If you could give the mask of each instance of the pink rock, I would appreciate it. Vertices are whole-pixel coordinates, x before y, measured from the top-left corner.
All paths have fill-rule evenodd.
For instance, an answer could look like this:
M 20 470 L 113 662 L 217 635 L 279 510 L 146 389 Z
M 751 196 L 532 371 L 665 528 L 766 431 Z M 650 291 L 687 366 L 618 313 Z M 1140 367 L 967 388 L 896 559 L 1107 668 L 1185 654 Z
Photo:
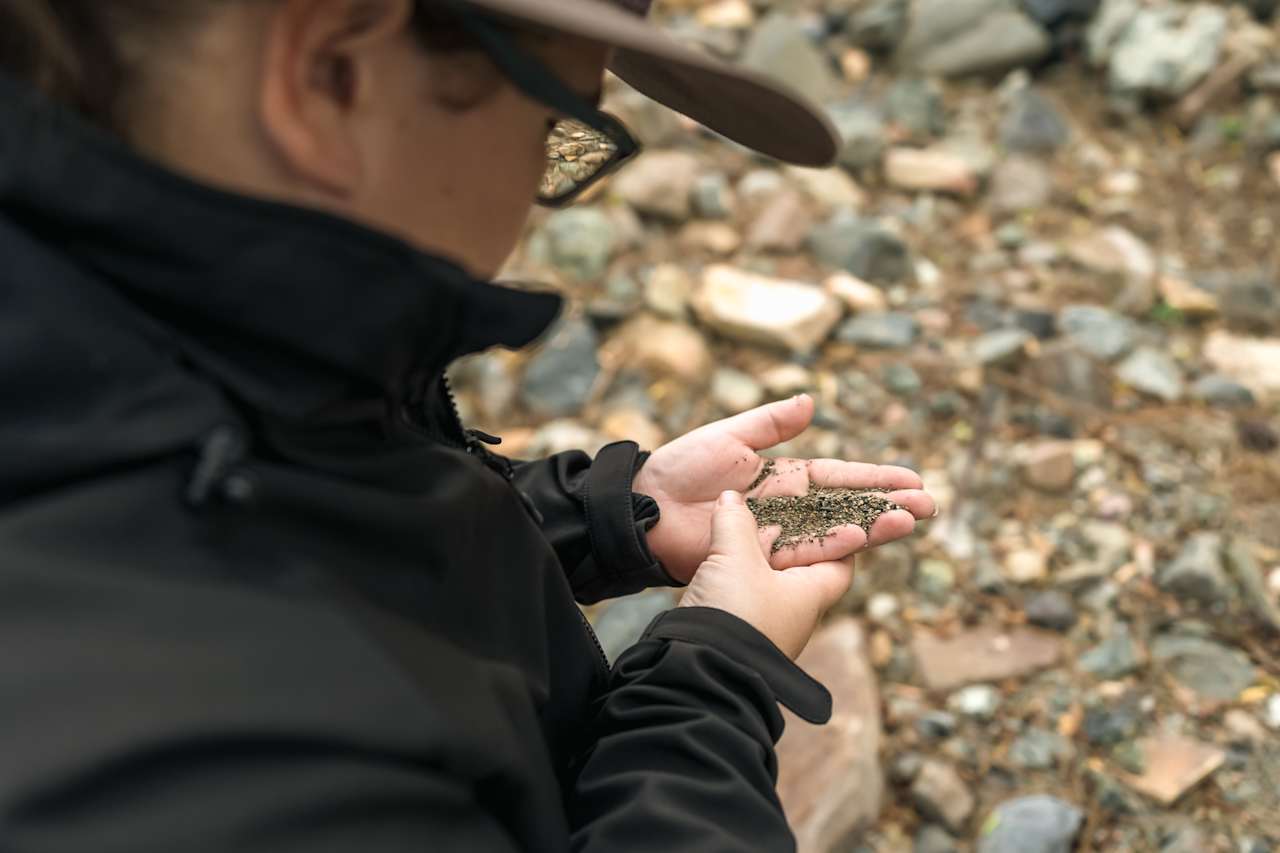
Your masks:
M 799 281 L 762 276 L 725 265 L 715 265 L 704 269 L 702 285 L 694 297 L 694 309 L 703 323 L 730 338 L 749 343 L 757 343 L 787 349 L 794 353 L 809 353 L 824 341 L 840 318 L 841 310 L 835 298 L 821 288 Z
M 863 631 L 852 618 L 844 617 L 822 628 L 799 658 L 799 665 L 829 688 L 835 702 L 832 720 L 825 726 L 812 726 L 785 711 L 786 730 L 778 746 L 779 775 L 778 790 L 785 812 L 797 836 L 799 853 L 823 853 L 840 848 L 878 818 L 884 786 L 878 755 L 882 738 L 879 699 L 875 676 L 867 660 Z
M 885 173 L 889 183 L 904 190 L 945 192 L 968 196 L 976 192 L 978 184 L 977 176 L 968 162 L 956 154 L 938 149 L 920 149 L 900 147 L 888 150 L 885 159 Z
M 950 690 L 970 683 L 998 681 L 1022 676 L 1053 665 L 1061 658 L 1062 639 L 1047 632 L 1025 627 L 1004 630 L 997 626 L 982 626 L 945 639 L 926 628 L 916 628 L 912 638 L 912 649 L 918 670 L 926 686 L 932 690 Z
M 1167 807 L 1172 805 L 1188 791 L 1222 766 L 1226 754 L 1217 747 L 1180 736 L 1172 735 L 1140 740 L 1138 745 L 1145 759 L 1145 770 L 1141 775 L 1123 774 L 1121 778 L 1132 787 Z
M 1069 442 L 1055 441 L 1048 441 L 1036 444 L 1027 449 L 1023 464 L 1023 476 L 1031 486 L 1049 492 L 1063 492 L 1069 490 L 1074 482 L 1076 470 L 1073 445 Z

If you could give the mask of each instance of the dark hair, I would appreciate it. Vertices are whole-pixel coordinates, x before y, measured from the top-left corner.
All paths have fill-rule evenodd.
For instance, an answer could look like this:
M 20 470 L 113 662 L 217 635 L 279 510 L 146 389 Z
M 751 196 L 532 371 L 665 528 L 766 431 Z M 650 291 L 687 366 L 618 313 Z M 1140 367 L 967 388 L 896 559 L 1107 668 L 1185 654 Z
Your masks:
M 213 6 L 236 0 L 0 0 L 0 70 L 28 83 L 50 97 L 69 105 L 94 123 L 120 132 L 121 105 L 136 77 L 143 71 L 124 44 L 126 38 L 166 36 L 184 24 L 198 23 Z M 442 52 L 478 49 L 447 8 L 431 0 L 416 0 L 414 31 L 426 49 Z M 270 2 L 266 0 L 239 0 L 243 2 Z

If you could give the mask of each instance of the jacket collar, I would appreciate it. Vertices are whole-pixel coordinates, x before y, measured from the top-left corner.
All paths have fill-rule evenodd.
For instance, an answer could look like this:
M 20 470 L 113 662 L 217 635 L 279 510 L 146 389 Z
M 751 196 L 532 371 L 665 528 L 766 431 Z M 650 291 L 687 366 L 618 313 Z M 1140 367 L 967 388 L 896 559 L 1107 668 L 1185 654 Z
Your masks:
M 407 400 L 456 357 L 494 346 L 520 347 L 541 335 L 561 308 L 558 296 L 519 291 L 475 280 L 448 260 L 423 254 L 394 238 L 320 212 L 219 191 L 184 178 L 134 155 L 127 146 L 14 80 L 0 76 L 0 212 L 102 278 L 171 333 L 177 349 L 254 407 L 289 418 L 307 418 L 362 402 Z

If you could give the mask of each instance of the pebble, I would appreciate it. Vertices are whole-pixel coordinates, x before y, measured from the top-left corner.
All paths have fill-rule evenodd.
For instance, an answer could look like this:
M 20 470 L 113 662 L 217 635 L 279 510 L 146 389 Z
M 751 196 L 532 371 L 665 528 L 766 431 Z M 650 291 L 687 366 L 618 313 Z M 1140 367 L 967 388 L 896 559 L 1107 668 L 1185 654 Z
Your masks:
M 1110 635 L 1097 645 L 1082 654 L 1078 660 L 1079 666 L 1097 677 L 1110 680 L 1121 678 L 1138 670 L 1145 662 L 1144 656 L 1132 637 L 1128 624 L 1121 621 L 1115 625 Z
M 688 219 L 692 211 L 692 191 L 702 169 L 701 162 L 695 155 L 683 150 L 652 150 L 643 154 L 619 173 L 610 183 L 610 192 L 625 201 L 639 213 L 662 219 L 681 221 Z
M 757 275 L 725 265 L 714 265 L 704 270 L 701 286 L 694 296 L 693 305 L 700 320 L 711 328 L 735 340 L 777 347 L 801 354 L 811 352 L 826 339 L 842 314 L 838 302 L 823 289 L 803 282 Z
M 693 183 L 691 200 L 694 212 L 700 217 L 716 220 L 731 218 L 736 208 L 736 199 L 732 187 L 724 173 L 718 172 L 710 172 L 699 175 Z
M 969 786 L 957 773 L 951 765 L 928 758 L 923 764 L 911 787 L 911 798 L 918 812 L 926 818 L 942 825 L 954 834 L 962 831 L 975 806 L 975 802 Z
M 674 377 L 690 385 L 703 385 L 712 370 L 713 358 L 707 342 L 697 330 L 684 323 L 664 320 L 641 314 L 621 327 L 610 339 L 607 348 L 619 361 L 639 368 L 660 377 Z
M 874 220 L 863 219 L 845 212 L 839 212 L 826 222 L 815 227 L 809 234 L 808 247 L 820 262 L 831 268 L 842 269 L 858 278 L 879 285 L 893 285 L 909 279 L 913 271 L 909 249 L 899 236 Z
M 839 329 L 836 336 L 840 341 L 874 349 L 888 349 L 892 350 L 909 348 L 915 341 L 919 334 L 919 324 L 909 315 L 897 312 L 861 314 L 848 320 Z
M 1074 604 L 1070 596 L 1058 590 L 1044 590 L 1034 594 L 1027 603 L 1025 610 L 1028 621 L 1034 625 L 1056 631 L 1063 632 L 1070 630 L 1076 624 L 1078 617 Z
M 1000 129 L 1000 142 L 1005 149 L 1012 152 L 1039 154 L 1052 153 L 1069 141 L 1070 129 L 1065 118 L 1053 102 L 1037 89 L 1028 87 L 1015 94 L 1001 122 Z
M 946 112 L 941 89 L 935 81 L 926 77 L 908 75 L 895 77 L 885 96 L 885 111 L 890 122 L 912 139 L 925 140 L 943 135 L 946 129 Z
M 903 397 L 911 397 L 919 393 L 923 387 L 923 380 L 911 365 L 899 362 L 887 364 L 882 373 L 882 379 L 886 388 L 893 394 Z
M 1022 585 L 1036 583 L 1045 579 L 1048 574 L 1048 564 L 1045 555 L 1039 550 L 1027 548 L 1015 550 L 1006 555 L 1003 564 L 1003 576 L 1012 583 Z
M 799 192 L 788 189 L 774 195 L 762 204 L 747 229 L 745 237 L 745 245 L 759 251 L 795 252 L 803 245 L 813 224 L 808 204 Z
M 542 417 L 557 417 L 570 415 L 579 412 L 591 394 L 600 371 L 597 355 L 598 339 L 591 325 L 582 319 L 568 319 L 559 325 L 546 343 L 529 362 L 525 372 L 521 393 L 522 400 L 531 411 Z
M 991 177 L 988 200 L 993 212 L 1011 214 L 1037 210 L 1048 204 L 1052 198 L 1054 190 L 1053 178 L 1045 164 L 1029 156 L 1016 154 L 1002 159 L 994 169 Z
M 771 367 L 760 373 L 759 378 L 768 394 L 775 398 L 782 398 L 813 390 L 815 382 L 813 373 L 802 365 L 793 363 L 786 363 Z
M 973 348 L 975 358 L 980 364 L 994 366 L 1010 365 L 1018 362 L 1026 353 L 1026 348 L 1033 336 L 1025 329 L 1000 329 L 985 334 L 975 341 Z
M 1220 330 L 1212 332 L 1206 337 L 1203 347 L 1203 353 L 1206 359 L 1217 371 L 1250 389 L 1252 393 L 1261 397 L 1280 394 L 1280 370 L 1275 369 L 1280 362 L 1280 338 L 1255 338 L 1238 336 Z
M 1225 599 L 1231 588 L 1223 559 L 1223 541 L 1219 534 L 1211 532 L 1200 532 L 1192 535 L 1184 544 L 1176 557 L 1161 568 L 1157 575 L 1157 582 L 1161 588 L 1184 599 L 1191 599 L 1210 605 Z
M 1115 94 L 1174 98 L 1186 93 L 1218 64 L 1221 45 L 1227 29 L 1227 15 L 1221 8 L 1204 3 L 1194 3 L 1182 9 L 1169 5 L 1138 10 L 1124 27 L 1110 53 L 1108 83 Z
M 912 633 L 911 648 L 924 683 L 930 690 L 947 690 L 978 682 L 995 682 L 1023 676 L 1055 664 L 1063 651 L 1060 637 L 1039 630 L 1022 627 L 1004 631 L 993 625 L 985 625 L 966 630 L 945 638 L 926 628 L 918 627 Z
M 912 849 L 913 853 L 958 853 L 958 848 L 955 841 L 946 830 L 939 826 L 932 824 L 926 824 L 917 832 Z
M 574 207 L 553 213 L 544 224 L 543 231 L 548 240 L 551 261 L 557 268 L 573 278 L 584 281 L 596 279 L 603 275 L 614 250 L 616 239 L 615 227 L 607 215 L 595 207 Z
M 1184 380 L 1180 369 L 1177 364 L 1167 352 L 1149 347 L 1143 347 L 1134 352 L 1117 366 L 1117 376 L 1127 384 L 1137 390 L 1168 402 L 1174 402 L 1182 398 L 1184 391 Z
M 1214 773 L 1225 761 L 1225 753 L 1219 748 L 1184 737 L 1167 735 L 1140 741 L 1138 745 L 1143 752 L 1145 769 L 1141 774 L 1125 774 L 1122 778 L 1127 784 L 1166 807 L 1171 806 L 1193 787 Z
M 1032 728 L 1023 732 L 1010 746 L 1009 759 L 1017 767 L 1034 770 L 1048 770 L 1069 759 L 1073 751 L 1068 741 L 1056 732 L 1036 728 Z
M 1000 707 L 1002 700 L 1001 693 L 996 687 L 989 685 L 971 685 L 951 695 L 948 700 L 948 708 L 955 713 L 986 720 L 993 718 Z
M 871 51 L 886 52 L 895 48 L 900 42 L 906 31 L 910 13 L 909 0 L 870 0 L 856 6 L 845 20 L 843 30 L 851 43 Z
M 1059 314 L 1058 325 L 1061 332 L 1083 351 L 1096 358 L 1106 361 L 1115 360 L 1130 350 L 1136 341 L 1136 328 L 1132 321 L 1100 306 L 1079 304 L 1065 307 Z
M 764 389 L 758 381 L 750 375 L 730 368 L 720 368 L 713 374 L 711 388 L 712 399 L 720 408 L 730 413 L 739 413 L 760 405 L 764 399 Z
M 953 714 L 943 711 L 931 710 L 923 713 L 916 719 L 915 724 L 917 730 L 923 738 L 933 740 L 942 740 L 951 736 L 958 726 L 958 720 Z
M 836 209 L 855 210 L 862 208 L 866 202 L 866 194 L 846 171 L 839 168 L 809 168 L 789 165 L 784 167 L 784 175 L 822 210 L 828 212 Z
M 997 806 L 982 826 L 976 848 L 977 853 L 1071 853 L 1085 818 L 1083 811 L 1070 803 L 1058 798 L 1046 795 L 1034 795 L 1006 801 Z
M 673 264 L 660 264 L 652 269 L 646 282 L 644 290 L 644 301 L 647 307 L 660 316 L 675 320 L 682 320 L 687 316 L 690 297 L 693 290 L 693 281 L 685 270 Z
M 1113 746 L 1133 738 L 1138 732 L 1141 722 L 1140 711 L 1132 701 L 1124 701 L 1113 705 L 1095 705 L 1086 709 L 1083 721 L 1083 731 L 1088 742 L 1095 746 Z
M 943 76 L 959 76 L 994 73 L 1035 62 L 1051 51 L 1051 40 L 1047 32 L 1032 20 L 999 0 L 917 0 L 909 27 L 895 56 L 895 63 L 902 67 Z
M 1044 441 L 1026 447 L 1022 462 L 1022 472 L 1024 480 L 1033 487 L 1048 492 L 1063 492 L 1069 490 L 1074 482 L 1076 474 L 1075 449 L 1071 442 L 1059 441 Z
M 799 20 L 781 12 L 773 12 L 766 16 L 751 32 L 739 60 L 743 66 L 765 74 L 782 81 L 795 91 L 804 92 L 812 101 L 821 102 L 831 97 L 837 89 L 835 76 L 828 61 Z
M 1270 737 L 1262 723 L 1254 716 L 1241 708 L 1233 708 L 1225 713 L 1223 719 L 1224 728 L 1230 736 L 1232 744 L 1240 744 L 1251 748 L 1265 743 Z
M 852 314 L 882 312 L 888 309 L 888 303 L 884 291 L 877 287 L 847 273 L 839 272 L 831 275 L 824 280 L 823 285 L 826 290 L 842 302 Z
M 1280 731 L 1280 693 L 1273 693 L 1266 701 L 1263 710 L 1263 721 L 1268 727 L 1274 731 Z
M 1192 398 L 1218 408 L 1248 408 L 1255 404 L 1256 398 L 1249 389 L 1230 378 L 1220 374 L 1208 374 L 1195 381 L 1190 388 L 1190 394 Z
M 921 149 L 899 147 L 888 150 L 885 159 L 885 175 L 890 184 L 899 188 L 912 191 L 946 192 L 962 196 L 972 196 L 978 187 L 977 177 L 966 160 L 944 149 Z
M 877 165 L 880 161 L 886 146 L 886 123 L 882 112 L 877 108 L 859 101 L 837 103 L 828 107 L 828 113 L 842 141 L 838 159 L 840 165 L 855 172 Z
M 1165 634 L 1153 640 L 1151 648 L 1152 659 L 1159 664 L 1179 682 L 1207 700 L 1224 702 L 1236 700 L 1245 689 L 1252 685 L 1258 673 L 1245 652 L 1200 637 Z

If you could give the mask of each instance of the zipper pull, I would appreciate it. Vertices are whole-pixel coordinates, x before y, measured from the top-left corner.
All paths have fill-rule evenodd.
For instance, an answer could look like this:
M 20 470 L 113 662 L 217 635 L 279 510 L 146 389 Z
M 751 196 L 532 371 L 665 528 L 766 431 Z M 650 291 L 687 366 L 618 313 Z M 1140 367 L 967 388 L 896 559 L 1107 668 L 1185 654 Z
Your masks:
M 502 439 L 477 429 L 467 429 L 466 432 L 469 437 L 490 446 L 498 446 L 502 444 Z

